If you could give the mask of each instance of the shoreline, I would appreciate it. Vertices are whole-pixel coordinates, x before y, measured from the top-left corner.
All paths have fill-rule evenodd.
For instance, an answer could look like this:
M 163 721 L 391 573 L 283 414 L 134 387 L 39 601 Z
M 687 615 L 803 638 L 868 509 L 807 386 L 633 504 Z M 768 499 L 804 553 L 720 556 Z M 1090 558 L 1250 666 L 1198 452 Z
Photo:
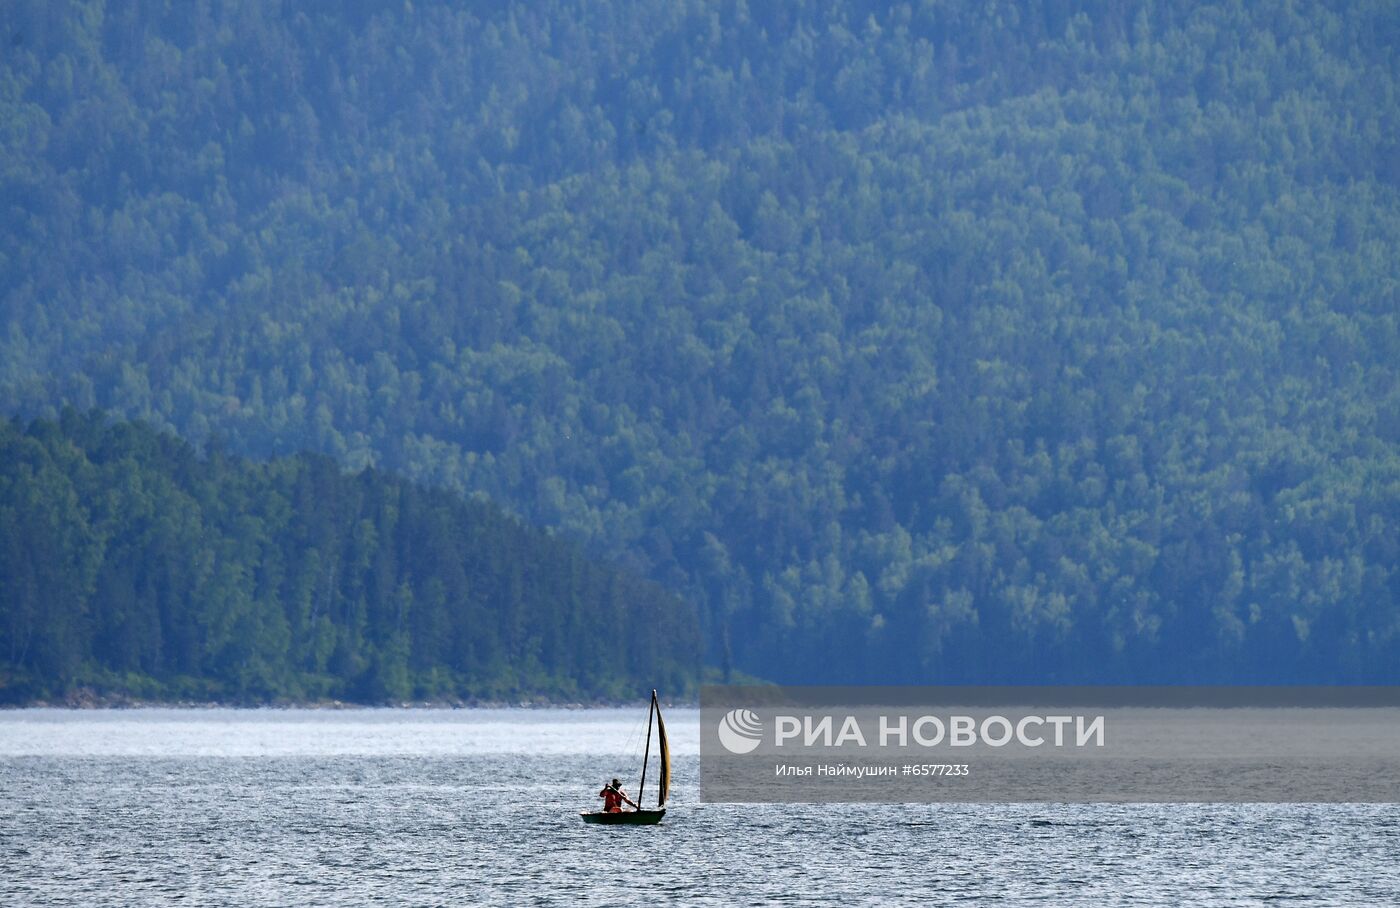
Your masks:
M 319 711 L 394 710 L 399 711 L 418 710 L 433 711 L 522 709 L 527 710 L 576 710 L 633 708 L 650 702 L 646 697 L 629 700 L 551 700 L 542 698 L 473 700 L 402 701 L 394 703 L 367 703 L 335 700 L 254 702 L 242 701 L 156 700 L 120 696 L 104 695 L 0 704 L 0 713 L 44 709 L 78 712 L 89 711 L 118 711 L 152 709 L 212 710 L 310 710 Z M 698 699 L 661 701 L 666 708 L 699 708 Z

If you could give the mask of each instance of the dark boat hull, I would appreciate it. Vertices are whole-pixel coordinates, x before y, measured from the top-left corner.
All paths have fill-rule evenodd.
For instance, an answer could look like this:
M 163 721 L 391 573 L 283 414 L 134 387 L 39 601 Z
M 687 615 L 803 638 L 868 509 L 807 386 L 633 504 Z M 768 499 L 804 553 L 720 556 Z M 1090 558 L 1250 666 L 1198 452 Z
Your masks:
M 585 823 L 589 823 L 609 825 L 654 825 L 660 823 L 666 812 L 663 808 L 655 810 L 639 810 L 608 813 L 604 812 L 585 812 L 580 814 Z

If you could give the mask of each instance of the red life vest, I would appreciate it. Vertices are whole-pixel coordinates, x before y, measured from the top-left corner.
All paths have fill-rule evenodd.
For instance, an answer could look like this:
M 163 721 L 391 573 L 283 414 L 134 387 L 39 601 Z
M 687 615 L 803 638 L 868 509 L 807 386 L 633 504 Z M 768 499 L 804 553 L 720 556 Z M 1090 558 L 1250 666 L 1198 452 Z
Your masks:
M 599 793 L 605 799 L 604 812 L 621 812 L 622 797 L 620 792 L 610 787 L 606 787 Z

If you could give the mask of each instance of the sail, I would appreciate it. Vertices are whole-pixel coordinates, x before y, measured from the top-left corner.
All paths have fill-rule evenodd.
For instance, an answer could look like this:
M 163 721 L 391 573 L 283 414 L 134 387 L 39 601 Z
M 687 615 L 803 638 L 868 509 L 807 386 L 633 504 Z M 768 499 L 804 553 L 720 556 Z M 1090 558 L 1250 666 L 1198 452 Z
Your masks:
M 658 807 L 663 807 L 668 797 L 671 778 L 671 764 L 668 739 L 658 702 L 655 707 L 659 738 L 660 773 Z

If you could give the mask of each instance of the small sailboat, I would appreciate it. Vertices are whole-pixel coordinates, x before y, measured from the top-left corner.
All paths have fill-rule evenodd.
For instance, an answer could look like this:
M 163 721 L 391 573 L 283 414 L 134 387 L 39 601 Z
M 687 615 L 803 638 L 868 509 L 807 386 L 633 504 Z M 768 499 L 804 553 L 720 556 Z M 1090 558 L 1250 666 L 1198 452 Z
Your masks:
M 664 806 L 669 794 L 671 767 L 669 745 L 656 691 L 653 689 L 649 708 L 647 738 L 644 750 L 641 780 L 638 787 L 636 803 L 642 805 L 648 764 L 653 718 L 658 732 L 660 769 L 656 810 L 640 808 L 615 812 L 596 811 L 580 813 L 585 823 L 619 825 L 652 825 L 660 823 L 666 812 Z

